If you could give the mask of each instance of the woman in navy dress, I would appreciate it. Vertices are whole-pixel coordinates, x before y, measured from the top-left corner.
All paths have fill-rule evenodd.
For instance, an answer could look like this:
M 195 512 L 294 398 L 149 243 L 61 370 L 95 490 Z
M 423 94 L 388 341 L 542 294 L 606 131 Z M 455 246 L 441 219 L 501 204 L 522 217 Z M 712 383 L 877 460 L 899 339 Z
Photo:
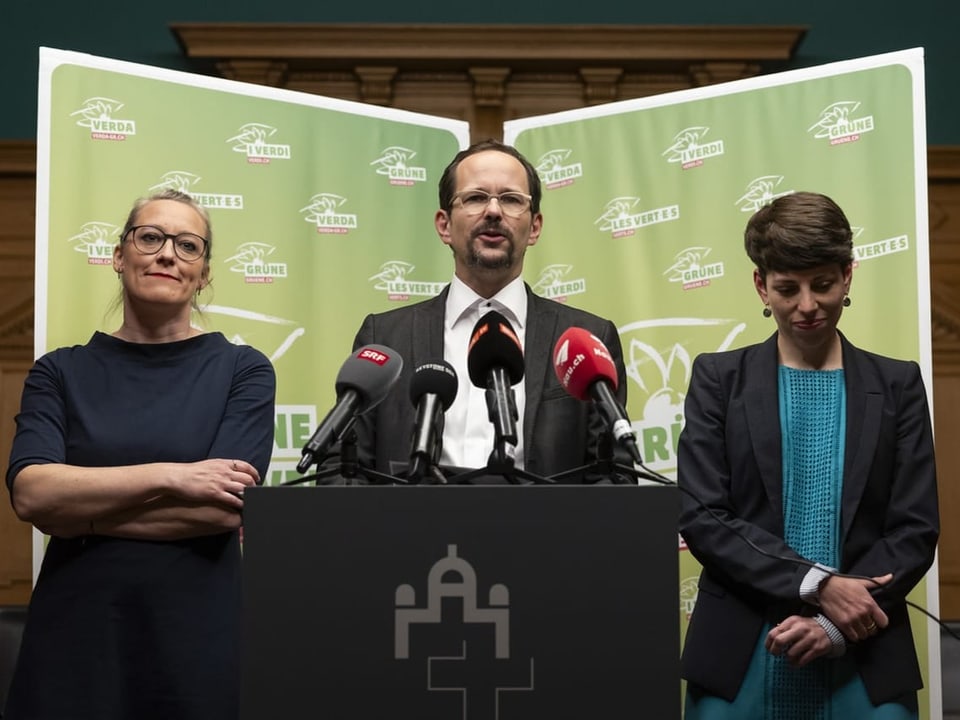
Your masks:
M 122 284 L 122 325 L 112 334 L 96 332 L 87 344 L 54 350 L 37 360 L 25 383 L 6 480 L 16 514 L 50 536 L 31 603 L 4 715 L 5 720 L 235 719 L 239 713 L 240 537 L 244 489 L 262 481 L 272 452 L 276 376 L 268 358 L 253 348 L 231 344 L 220 333 L 203 333 L 190 324 L 197 296 L 210 281 L 211 230 L 207 212 L 184 193 L 167 191 L 135 203 L 114 252 L 113 266 Z

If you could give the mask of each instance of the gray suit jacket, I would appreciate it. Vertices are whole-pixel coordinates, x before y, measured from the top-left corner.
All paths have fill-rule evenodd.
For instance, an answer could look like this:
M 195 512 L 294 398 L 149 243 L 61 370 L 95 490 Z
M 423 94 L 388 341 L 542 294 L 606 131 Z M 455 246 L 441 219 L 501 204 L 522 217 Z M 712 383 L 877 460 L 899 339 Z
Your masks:
M 527 286 L 528 312 L 525 339 L 525 382 L 526 405 L 522 428 L 526 471 L 541 476 L 548 476 L 590 464 L 598 458 L 598 443 L 606 428 L 603 418 L 593 405 L 570 396 L 557 380 L 552 363 L 553 346 L 564 331 L 574 326 L 586 329 L 601 339 L 610 351 L 618 370 L 617 398 L 626 406 L 626 379 L 619 336 L 613 323 L 581 310 L 537 296 Z M 400 475 L 408 464 L 415 409 L 409 397 L 409 384 L 415 369 L 423 363 L 442 359 L 444 336 L 443 322 L 448 286 L 437 296 L 423 302 L 366 317 L 355 338 L 354 349 L 373 343 L 385 345 L 399 352 L 405 361 L 400 379 L 380 404 L 358 417 L 356 424 L 358 459 L 361 464 L 391 475 Z M 615 462 L 632 465 L 629 456 L 615 448 Z M 461 385 L 470 379 L 458 378 Z
M 693 554 L 703 566 L 696 606 L 688 629 L 682 661 L 682 676 L 711 693 L 731 700 L 736 695 L 765 621 L 775 623 L 791 614 L 813 615 L 816 609 L 799 601 L 799 586 L 809 567 L 783 559 L 800 557 L 783 541 L 782 450 L 779 414 L 777 335 L 763 343 L 732 351 L 700 355 L 695 362 L 685 408 L 685 425 L 678 447 L 678 482 L 768 554 L 761 554 L 682 493 L 681 532 Z M 858 349 L 841 338 L 846 389 L 846 428 L 840 527 L 840 572 L 870 577 L 892 572 L 895 579 L 873 594 L 890 619 L 890 625 L 869 639 L 849 647 L 873 704 L 893 700 L 922 686 L 904 598 L 932 564 L 939 530 L 937 488 L 931 422 L 923 381 L 917 363 L 891 359 Z

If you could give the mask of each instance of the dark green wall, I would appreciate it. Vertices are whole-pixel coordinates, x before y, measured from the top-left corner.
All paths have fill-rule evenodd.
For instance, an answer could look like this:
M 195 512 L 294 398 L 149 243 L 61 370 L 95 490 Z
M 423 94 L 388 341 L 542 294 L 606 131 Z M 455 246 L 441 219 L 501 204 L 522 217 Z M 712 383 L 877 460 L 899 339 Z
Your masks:
M 700 1 L 651 3 L 635 0 L 553 0 L 549 2 L 508 4 L 426 0 L 333 2 L 329 0 L 238 0 L 214 2 L 140 2 L 41 0 L 7 0 L 0 12 L 0 60 L 3 64 L 5 108 L 0 114 L 0 139 L 34 138 L 36 130 L 37 47 L 45 46 L 186 71 L 203 72 L 203 67 L 190 64 L 181 54 L 168 25 L 177 22 L 442 22 L 475 23 L 804 25 L 809 28 L 791 67 L 804 67 L 916 47 L 925 47 L 928 143 L 935 145 L 960 145 L 960 106 L 956 77 L 960 68 L 960 2 L 956 0 L 922 0 L 897 4 L 895 12 L 885 11 L 886 4 L 818 1 L 770 4 L 741 0 L 711 3 Z

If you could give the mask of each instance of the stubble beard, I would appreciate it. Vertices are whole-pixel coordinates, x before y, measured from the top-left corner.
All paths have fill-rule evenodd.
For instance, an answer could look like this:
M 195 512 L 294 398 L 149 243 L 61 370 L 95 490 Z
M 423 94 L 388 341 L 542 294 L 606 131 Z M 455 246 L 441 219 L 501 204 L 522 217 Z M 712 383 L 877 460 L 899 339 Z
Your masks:
M 514 243 L 513 236 L 510 230 L 498 224 L 485 226 L 476 230 L 472 233 L 469 257 L 467 258 L 468 266 L 492 270 L 512 268 L 514 261 Z M 486 232 L 494 232 L 501 235 L 505 239 L 498 248 L 499 254 L 495 257 L 484 256 L 484 245 L 476 238 Z

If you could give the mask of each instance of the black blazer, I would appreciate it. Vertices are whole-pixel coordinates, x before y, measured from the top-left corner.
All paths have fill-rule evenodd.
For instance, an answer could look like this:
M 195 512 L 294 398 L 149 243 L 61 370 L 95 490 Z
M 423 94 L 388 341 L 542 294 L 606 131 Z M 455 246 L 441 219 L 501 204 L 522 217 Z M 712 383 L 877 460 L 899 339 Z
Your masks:
M 619 336 L 613 323 L 587 312 L 536 296 L 526 285 L 528 299 L 524 382 L 526 401 L 522 429 L 526 471 L 545 477 L 586 465 L 597 459 L 599 438 L 606 430 L 605 422 L 592 403 L 581 401 L 569 395 L 557 379 L 552 363 L 553 346 L 564 331 L 573 326 L 585 328 L 602 340 L 610 352 L 618 371 L 617 398 L 626 406 L 626 379 Z M 384 400 L 374 408 L 358 417 L 355 425 L 359 463 L 394 476 L 405 469 L 409 460 L 415 409 L 409 397 L 409 384 L 415 369 L 422 363 L 443 358 L 445 304 L 449 289 L 448 285 L 438 296 L 419 303 L 366 317 L 355 338 L 354 349 L 372 343 L 385 345 L 399 352 L 404 361 L 401 377 Z M 617 449 L 615 461 L 632 466 L 632 461 Z M 458 378 L 461 385 L 470 379 Z
M 895 360 L 857 349 L 841 336 L 846 388 L 846 430 L 841 509 L 841 572 L 871 577 L 893 572 L 893 581 L 873 594 L 890 619 L 890 626 L 864 642 L 849 645 L 872 703 L 886 702 L 923 687 L 904 598 L 932 564 L 939 531 L 937 489 L 930 415 L 920 369 L 915 362 Z M 678 482 L 769 554 L 798 557 L 783 541 L 781 438 L 779 417 L 777 334 L 763 343 L 732 351 L 700 355 L 695 361 L 685 405 L 685 425 L 678 447 Z M 799 601 L 799 587 L 808 567 L 762 555 L 711 517 L 682 492 L 681 532 L 694 556 L 703 565 L 697 602 L 689 625 L 681 664 L 683 677 L 712 694 L 732 700 L 737 693 L 765 621 L 776 622 L 791 614 L 811 614 L 812 608 Z

